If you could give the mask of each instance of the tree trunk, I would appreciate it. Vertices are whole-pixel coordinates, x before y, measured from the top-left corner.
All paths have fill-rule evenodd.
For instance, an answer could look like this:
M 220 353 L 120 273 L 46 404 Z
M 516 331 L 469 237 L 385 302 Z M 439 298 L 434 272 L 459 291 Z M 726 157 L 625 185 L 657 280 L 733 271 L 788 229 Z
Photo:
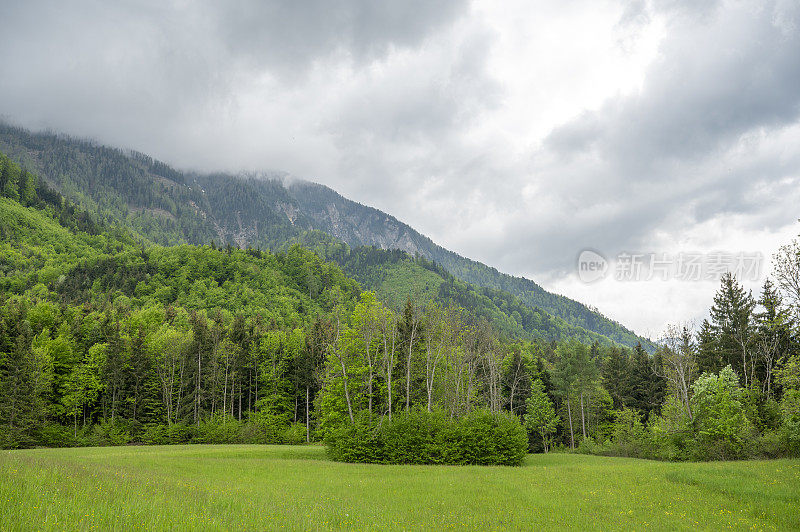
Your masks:
M 406 410 L 409 411 L 410 409 L 410 398 L 411 380 L 412 358 L 414 338 L 416 329 L 416 325 L 412 323 L 412 328 L 409 340 L 409 349 L 407 361 L 406 382 Z
M 309 412 L 310 407 L 309 406 L 309 388 L 310 387 L 306 386 L 306 439 L 307 443 L 310 443 L 310 439 Z
M 568 412 L 570 431 L 571 445 L 571 449 L 575 449 L 574 442 L 574 435 L 572 419 L 571 412 L 571 407 L 569 397 L 567 394 L 567 400 Z
M 223 406 L 222 410 L 226 415 L 227 411 L 227 395 L 228 373 L 228 365 L 226 361 L 225 372 L 225 378 L 223 390 Z
M 195 396 L 195 409 L 194 416 L 196 425 L 199 426 L 200 393 L 201 369 L 201 351 L 198 347 L 198 370 L 196 386 Z
M 346 369 L 343 357 L 340 357 L 340 361 L 342 369 L 343 375 L 345 396 L 348 409 L 349 419 L 350 417 L 351 424 L 354 424 L 354 418 L 350 396 L 349 391 L 348 377 L 347 376 Z
M 388 414 L 389 420 L 391 423 L 392 415 L 392 369 L 393 361 L 389 361 L 387 369 L 387 373 L 388 377 L 387 376 L 388 399 Z
M 349 382 L 343 353 L 338 353 L 338 342 L 340 331 L 340 325 L 338 315 L 337 318 L 337 324 L 336 339 L 333 348 L 336 355 L 340 362 L 344 385 L 345 396 L 348 409 L 348 412 L 351 424 L 354 424 L 354 416 L 349 391 Z
M 586 431 L 585 416 L 584 411 L 583 392 L 581 392 L 580 402 L 581 408 L 582 428 L 582 432 L 583 438 L 585 441 L 586 437 Z
M 372 413 L 373 395 L 373 371 L 371 361 L 370 364 L 369 370 L 368 393 L 369 394 L 368 401 L 368 409 L 370 413 Z

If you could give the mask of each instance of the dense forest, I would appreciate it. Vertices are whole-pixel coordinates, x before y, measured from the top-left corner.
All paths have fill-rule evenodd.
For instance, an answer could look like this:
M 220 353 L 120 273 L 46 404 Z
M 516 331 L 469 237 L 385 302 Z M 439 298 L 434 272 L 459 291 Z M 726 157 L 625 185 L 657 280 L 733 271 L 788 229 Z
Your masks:
M 217 243 L 221 246 L 277 250 L 291 241 L 303 241 L 309 232 L 326 234 L 328 238 L 357 250 L 363 246 L 405 251 L 407 260 L 393 263 L 394 274 L 409 279 L 420 270 L 413 268 L 413 260 L 418 256 L 435 262 L 472 292 L 491 299 L 514 300 L 512 306 L 524 306 L 542 319 L 544 329 L 532 333 L 533 322 L 504 309 L 499 300 L 494 315 L 505 314 L 503 329 L 524 330 L 533 335 L 557 340 L 579 334 L 608 344 L 612 342 L 633 347 L 639 343 L 650 353 L 656 347 L 650 340 L 638 337 L 628 329 L 575 301 L 547 292 L 530 280 L 511 276 L 442 248 L 407 225 L 380 211 L 348 200 L 327 187 L 274 174 L 244 175 L 182 173 L 143 154 L 105 147 L 93 142 L 48 133 L 33 133 L 0 122 L 0 150 L 45 181 L 98 221 L 127 228 L 147 242 L 164 245 Z M 333 254 L 329 260 L 352 260 L 345 255 Z
M 687 326 L 673 326 L 652 356 L 639 344 L 632 349 L 598 337 L 577 334 L 556 339 L 542 335 L 542 323 L 526 328 L 531 321 L 555 318 L 531 310 L 509 294 L 469 286 L 426 259 L 368 247 L 354 249 L 318 234 L 306 235 L 306 245 L 287 244 L 273 252 L 231 245 L 156 245 L 133 230 L 78 207 L 31 172 L 0 155 L 0 444 L 4 447 L 199 442 L 296 442 L 337 438 L 346 427 L 408 426 L 412 420 L 517 419 L 525 425 L 530 450 L 573 449 L 586 452 L 670 459 L 713 459 L 797 454 L 800 449 L 800 359 L 797 355 L 797 320 L 800 315 L 800 245 L 788 244 L 776 259 L 776 275 L 756 298 L 743 290 L 733 275 L 724 276 L 707 321 L 694 330 Z M 516 316 L 511 326 L 501 316 Z

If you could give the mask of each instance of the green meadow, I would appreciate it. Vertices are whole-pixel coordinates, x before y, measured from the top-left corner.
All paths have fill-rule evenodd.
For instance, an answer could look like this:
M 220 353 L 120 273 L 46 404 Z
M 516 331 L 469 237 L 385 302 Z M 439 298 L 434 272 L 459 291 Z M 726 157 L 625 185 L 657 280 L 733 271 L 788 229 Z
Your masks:
M 701 463 L 672 463 L 566 454 L 529 455 L 522 467 L 440 466 L 388 466 L 329 462 L 321 446 L 195 445 L 191 446 L 82 448 L 2 451 L 0 455 L 0 527 L 4 530 L 134 530 L 201 529 L 205 530 L 448 529 L 506 529 L 527 530 L 557 527 L 581 529 L 697 529 L 800 530 L 800 460 L 784 460 Z

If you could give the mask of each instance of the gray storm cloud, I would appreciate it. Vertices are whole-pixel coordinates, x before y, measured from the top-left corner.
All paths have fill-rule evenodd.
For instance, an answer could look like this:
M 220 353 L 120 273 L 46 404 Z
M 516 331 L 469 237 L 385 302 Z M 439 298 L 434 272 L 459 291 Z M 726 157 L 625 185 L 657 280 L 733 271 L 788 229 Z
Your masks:
M 772 152 L 760 153 L 759 147 L 777 143 L 785 148 L 780 133 L 797 125 L 800 112 L 800 41 L 798 4 L 777 2 L 754 5 L 741 4 L 707 7 L 698 15 L 681 6 L 669 13 L 667 38 L 662 43 L 657 60 L 652 63 L 641 91 L 626 97 L 612 98 L 596 112 L 586 112 L 553 130 L 535 155 L 546 163 L 533 166 L 536 178 L 552 184 L 546 197 L 552 202 L 575 206 L 543 227 L 543 231 L 527 231 L 531 246 L 550 240 L 550 250 L 540 267 L 557 269 L 564 258 L 589 245 L 613 252 L 629 249 L 649 249 L 651 235 L 658 228 L 674 222 L 678 212 L 687 226 L 723 213 L 762 214 L 760 220 L 777 226 L 791 221 L 796 215 L 799 160 L 795 149 L 776 158 Z M 776 196 L 767 199 L 755 191 L 771 185 Z M 527 258 L 519 254 L 508 258 L 518 268 Z M 519 220 L 514 228 L 521 230 L 527 221 Z M 770 214 L 762 213 L 768 200 Z
M 366 0 L 291 2 L 208 2 L 5 2 L 0 8 L 4 29 L 0 36 L 5 75 L 0 79 L 0 114 L 26 127 L 54 129 L 144 151 L 179 166 L 199 170 L 274 170 L 325 183 L 356 200 L 382 208 L 457 251 L 507 271 L 534 277 L 566 274 L 580 249 L 590 247 L 609 253 L 648 246 L 659 231 L 676 230 L 728 213 L 757 216 L 752 223 L 775 228 L 797 218 L 799 161 L 796 146 L 800 97 L 800 9 L 796 2 L 640 2 L 602 4 L 618 14 L 611 26 L 620 49 L 633 54 L 653 27 L 663 25 L 657 50 L 636 90 L 608 93 L 599 106 L 578 101 L 542 135 L 520 148 L 503 137 L 524 109 L 509 109 L 513 85 L 533 68 L 534 89 L 558 75 L 569 75 L 572 58 L 555 43 L 535 56 L 499 55 L 515 31 L 523 41 L 548 30 L 548 21 L 534 16 L 507 28 L 487 20 L 486 12 L 531 8 L 524 3 L 505 7 L 479 2 L 374 2 Z M 537 61 L 546 55 L 564 71 L 546 71 Z M 587 1 L 578 11 L 600 5 Z

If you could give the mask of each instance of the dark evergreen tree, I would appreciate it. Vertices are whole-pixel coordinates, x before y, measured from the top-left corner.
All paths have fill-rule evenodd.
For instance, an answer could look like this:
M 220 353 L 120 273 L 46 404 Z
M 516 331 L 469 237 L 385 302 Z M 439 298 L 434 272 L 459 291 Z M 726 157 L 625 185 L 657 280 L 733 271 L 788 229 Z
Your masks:
M 775 368 L 780 367 L 792 351 L 792 335 L 793 323 L 789 309 L 784 306 L 780 293 L 768 278 L 764 283 L 758 303 L 762 310 L 755 314 L 756 334 L 754 351 L 757 358 L 757 377 L 762 383 L 762 392 L 768 397 L 773 396 L 773 372 Z
M 751 294 L 745 291 L 732 273 L 726 273 L 721 280 L 721 286 L 714 299 L 714 304 L 711 309 L 711 322 L 717 351 L 724 365 L 731 365 L 739 376 L 745 388 L 752 386 L 755 375 L 756 358 L 753 345 L 755 329 L 753 318 L 753 312 L 756 304 Z
M 612 398 L 615 409 L 620 409 L 627 406 L 631 406 L 633 392 L 631 379 L 630 362 L 628 351 L 617 347 L 612 347 L 607 350 L 606 357 L 602 369 L 604 385 Z
M 715 330 L 708 320 L 703 320 L 700 329 L 697 334 L 697 357 L 698 373 L 701 374 L 705 372 L 716 373 L 724 366 L 720 350 L 717 343 L 717 338 Z

